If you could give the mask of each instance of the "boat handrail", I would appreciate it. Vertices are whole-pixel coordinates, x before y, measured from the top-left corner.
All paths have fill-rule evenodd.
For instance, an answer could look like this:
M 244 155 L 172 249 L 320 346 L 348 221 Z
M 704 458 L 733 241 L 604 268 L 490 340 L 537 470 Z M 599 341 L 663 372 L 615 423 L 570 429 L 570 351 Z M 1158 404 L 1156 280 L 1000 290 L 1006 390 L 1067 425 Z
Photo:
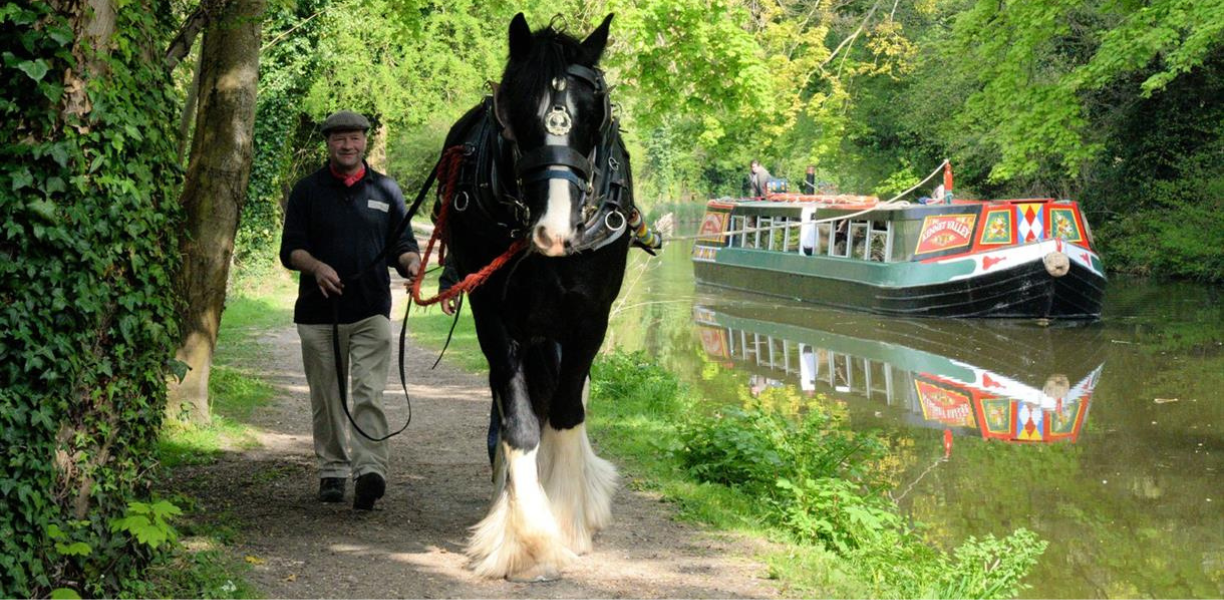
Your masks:
M 666 240 L 673 241 L 718 238 L 749 233 L 761 232 L 792 227 L 814 225 L 852 219 L 858 216 L 875 211 L 910 206 L 911 202 L 894 200 L 880 203 L 861 210 L 844 215 L 835 216 L 795 223 L 746 228 L 716 233 L 699 233 L 690 235 L 668 236 Z
M 949 162 L 946 158 L 932 173 L 918 183 L 903 191 L 886 201 L 874 203 L 861 210 L 849 214 L 807 221 L 803 224 L 819 224 L 850 219 L 870 212 L 908 206 L 912 204 L 908 201 L 899 199 L 916 189 L 943 171 Z M 792 223 L 782 225 L 773 225 L 762 228 L 747 228 L 735 231 L 721 232 L 717 234 L 709 233 L 667 237 L 666 240 L 677 240 L 719 238 L 727 236 L 771 230 L 794 226 Z M 865 195 L 860 198 L 867 198 Z

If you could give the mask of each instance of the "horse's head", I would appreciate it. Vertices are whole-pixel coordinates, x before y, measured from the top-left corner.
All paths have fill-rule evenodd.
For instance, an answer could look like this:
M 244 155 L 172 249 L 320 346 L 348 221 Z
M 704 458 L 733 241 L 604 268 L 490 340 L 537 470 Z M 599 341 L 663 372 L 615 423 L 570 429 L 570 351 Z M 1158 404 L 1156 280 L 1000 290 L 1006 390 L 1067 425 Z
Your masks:
M 608 15 L 597 29 L 582 41 L 548 27 L 532 34 L 521 12 L 511 22 L 509 30 L 509 61 L 495 95 L 496 112 L 505 134 L 516 146 L 515 176 L 519 183 L 520 200 L 527 206 L 530 216 L 528 235 L 536 251 L 548 256 L 564 256 L 582 247 L 585 221 L 594 217 L 595 173 L 596 150 L 611 128 L 612 118 L 607 87 L 597 65 L 606 44 L 612 15 Z

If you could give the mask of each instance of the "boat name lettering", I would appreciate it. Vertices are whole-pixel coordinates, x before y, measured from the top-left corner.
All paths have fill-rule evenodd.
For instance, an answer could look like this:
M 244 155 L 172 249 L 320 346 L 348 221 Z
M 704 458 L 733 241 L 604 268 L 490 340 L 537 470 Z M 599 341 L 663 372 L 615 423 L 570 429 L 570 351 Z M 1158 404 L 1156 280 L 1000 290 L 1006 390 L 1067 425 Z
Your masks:
M 923 228 L 920 234 L 915 254 L 921 254 L 935 252 L 969 245 L 976 216 L 972 214 L 928 216 L 924 221 Z

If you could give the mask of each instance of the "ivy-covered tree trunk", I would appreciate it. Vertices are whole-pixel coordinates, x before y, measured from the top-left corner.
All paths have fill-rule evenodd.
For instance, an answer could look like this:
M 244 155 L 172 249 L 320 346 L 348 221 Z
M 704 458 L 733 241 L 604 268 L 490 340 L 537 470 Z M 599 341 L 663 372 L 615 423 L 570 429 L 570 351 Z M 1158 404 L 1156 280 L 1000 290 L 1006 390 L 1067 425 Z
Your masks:
M 0 597 L 45 597 L 55 587 L 69 587 L 86 597 L 117 596 L 128 577 L 137 576 L 150 553 L 112 525 L 126 513 L 130 501 L 147 498 L 149 473 L 156 465 L 156 443 L 164 409 L 167 369 L 177 338 L 171 273 L 177 268 L 179 171 L 175 159 L 173 123 L 177 101 L 160 59 L 174 22 L 168 0 L 129 0 L 120 11 L 116 0 L 57 0 L 52 2 L 0 1 L 0 174 L 0 465 Z
M 192 151 L 181 201 L 187 215 L 186 232 L 181 241 L 184 264 L 177 278 L 177 287 L 186 304 L 182 325 L 183 341 L 176 357 L 191 369 L 180 384 L 171 386 L 170 414 L 198 422 L 210 421 L 208 381 L 224 303 L 236 232 L 244 203 L 251 166 L 262 16 L 265 6 L 264 0 L 234 0 L 226 5 L 226 12 L 205 30 L 200 58 L 198 93 L 199 103 Z

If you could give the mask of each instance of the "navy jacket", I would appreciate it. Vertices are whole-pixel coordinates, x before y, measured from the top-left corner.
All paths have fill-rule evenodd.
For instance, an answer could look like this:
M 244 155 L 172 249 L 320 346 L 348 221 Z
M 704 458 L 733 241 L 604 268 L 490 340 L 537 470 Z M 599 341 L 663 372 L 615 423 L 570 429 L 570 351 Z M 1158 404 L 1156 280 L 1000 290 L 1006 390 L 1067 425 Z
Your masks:
M 301 324 L 332 324 L 332 300 L 339 301 L 339 323 L 348 324 L 379 314 L 389 317 L 391 304 L 389 266 L 396 268 L 403 277 L 408 275 L 399 268 L 398 257 L 405 252 L 418 251 L 418 245 L 409 226 L 397 240 L 388 240 L 406 214 L 404 196 L 395 181 L 367 167 L 364 178 L 348 188 L 324 166 L 295 185 L 288 202 L 280 251 L 280 261 L 291 270 L 290 254 L 299 248 L 335 269 L 344 282 L 343 294 L 337 299 L 324 298 L 313 275 L 299 274 L 299 291 L 294 313 L 294 322 Z M 394 249 L 386 255 L 385 265 L 375 267 L 370 265 L 388 243 L 392 241 Z

